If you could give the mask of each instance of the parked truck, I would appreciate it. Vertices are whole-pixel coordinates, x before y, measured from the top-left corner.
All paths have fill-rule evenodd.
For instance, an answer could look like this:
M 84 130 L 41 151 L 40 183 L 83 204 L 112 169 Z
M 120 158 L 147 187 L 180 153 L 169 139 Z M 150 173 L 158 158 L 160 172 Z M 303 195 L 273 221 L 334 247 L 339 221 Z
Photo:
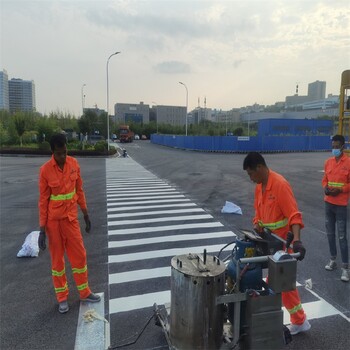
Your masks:
M 130 130 L 129 125 L 121 125 L 119 129 L 119 135 L 120 141 L 121 143 L 126 142 L 132 142 L 134 138 L 134 132 Z

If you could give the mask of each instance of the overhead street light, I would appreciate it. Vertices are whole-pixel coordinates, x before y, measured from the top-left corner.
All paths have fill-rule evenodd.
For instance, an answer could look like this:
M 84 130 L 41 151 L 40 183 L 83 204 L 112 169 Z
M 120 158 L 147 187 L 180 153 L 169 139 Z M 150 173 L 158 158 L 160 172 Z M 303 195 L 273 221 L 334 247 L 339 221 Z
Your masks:
M 85 99 L 84 91 L 83 91 L 85 86 L 87 85 L 85 84 L 83 84 L 81 89 L 82 101 L 82 115 L 84 115 L 84 97 Z
M 107 142 L 108 152 L 110 148 L 109 145 L 109 110 L 109 88 L 108 71 L 108 66 L 110 58 L 122 52 L 116 52 L 112 54 L 108 58 L 106 66 L 107 76 Z
M 183 85 L 185 87 L 186 91 L 186 117 L 185 121 L 186 127 L 186 137 L 187 135 L 187 118 L 188 102 L 188 91 L 187 87 L 183 82 L 179 82 L 179 84 Z

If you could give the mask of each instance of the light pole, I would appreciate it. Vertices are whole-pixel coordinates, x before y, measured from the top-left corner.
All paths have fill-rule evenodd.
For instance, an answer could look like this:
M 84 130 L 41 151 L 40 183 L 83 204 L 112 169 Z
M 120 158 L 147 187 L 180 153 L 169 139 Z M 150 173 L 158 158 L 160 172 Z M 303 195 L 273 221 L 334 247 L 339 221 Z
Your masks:
M 87 85 L 85 84 L 83 84 L 81 89 L 82 101 L 82 115 L 84 115 L 84 100 L 85 94 L 84 96 L 84 91 L 83 91 L 85 86 Z
M 112 54 L 108 58 L 106 66 L 107 76 L 107 142 L 108 152 L 109 150 L 109 115 L 109 88 L 108 71 L 108 67 L 109 61 L 111 57 L 120 53 L 122 52 L 116 52 Z
M 156 132 L 158 135 L 158 117 L 157 104 L 156 102 L 152 101 L 153 106 L 156 106 L 156 111 L 155 109 L 156 117 Z
M 187 86 L 182 82 L 178 82 L 185 87 L 186 91 L 186 117 L 185 121 L 186 127 L 186 137 L 187 135 L 187 117 L 188 101 L 188 91 Z

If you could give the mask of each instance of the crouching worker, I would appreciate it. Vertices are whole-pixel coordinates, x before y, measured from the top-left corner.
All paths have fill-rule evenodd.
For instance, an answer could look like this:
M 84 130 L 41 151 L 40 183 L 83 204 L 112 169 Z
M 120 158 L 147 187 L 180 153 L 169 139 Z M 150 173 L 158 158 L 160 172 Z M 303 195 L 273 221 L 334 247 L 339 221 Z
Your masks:
M 86 254 L 78 219 L 78 204 L 83 212 L 86 226 L 85 231 L 89 232 L 91 228 L 82 181 L 80 174 L 80 167 L 77 160 L 67 155 L 66 138 L 63 134 L 57 134 L 51 137 L 50 144 L 53 157 L 40 168 L 39 183 L 39 211 L 40 231 L 38 243 L 41 250 L 46 250 L 46 235 L 47 235 L 51 259 L 53 284 L 59 305 L 58 312 L 63 313 L 68 312 L 69 308 L 67 300 L 69 291 L 66 278 L 64 253 L 66 253 L 72 268 L 73 276 L 82 301 L 99 302 L 101 298 L 89 290 Z

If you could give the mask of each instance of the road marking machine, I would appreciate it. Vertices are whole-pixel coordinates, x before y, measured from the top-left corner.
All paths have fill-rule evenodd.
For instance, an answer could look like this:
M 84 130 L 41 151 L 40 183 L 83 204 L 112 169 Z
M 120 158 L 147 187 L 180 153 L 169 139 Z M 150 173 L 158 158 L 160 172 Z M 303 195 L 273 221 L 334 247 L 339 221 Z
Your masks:
M 154 305 L 156 323 L 162 327 L 170 350 L 207 350 L 211 349 L 278 350 L 291 341 L 291 336 L 288 328 L 283 325 L 283 315 L 281 293 L 296 289 L 297 258 L 300 253 L 292 254 L 288 253 L 288 249 L 292 247 L 293 234 L 289 231 L 286 242 L 266 229 L 261 235 L 249 230 L 239 230 L 236 240 L 223 247 L 218 256 L 207 255 L 206 250 L 201 254 L 191 254 L 175 256 L 171 261 L 171 300 L 170 307 Z M 234 243 L 234 248 L 228 257 L 220 259 L 223 249 Z M 263 278 L 268 274 L 268 282 Z

